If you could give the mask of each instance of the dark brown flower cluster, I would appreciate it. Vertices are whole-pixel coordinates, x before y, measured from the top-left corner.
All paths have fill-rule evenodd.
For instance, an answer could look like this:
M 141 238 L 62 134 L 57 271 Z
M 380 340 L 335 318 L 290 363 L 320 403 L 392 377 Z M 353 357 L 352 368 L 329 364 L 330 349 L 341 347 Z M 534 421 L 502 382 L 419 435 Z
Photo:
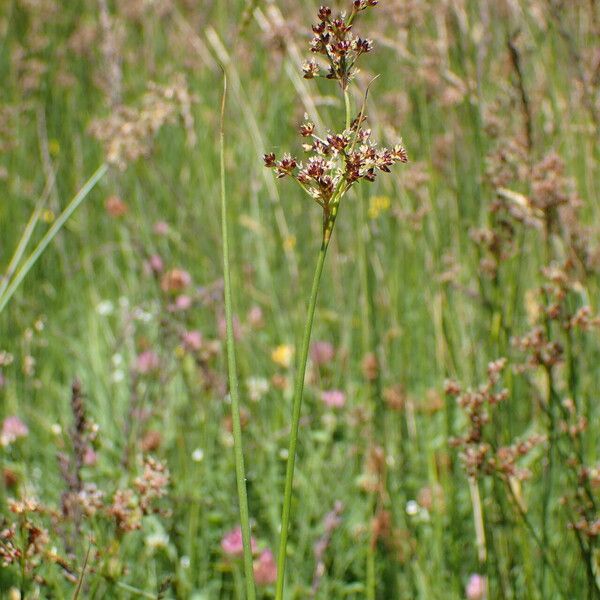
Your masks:
M 354 65 L 359 56 L 372 51 L 373 41 L 356 36 L 352 31 L 353 21 L 357 14 L 367 8 L 377 4 L 376 0 L 358 0 L 353 2 L 351 14 L 347 16 L 343 13 L 334 19 L 331 8 L 322 5 L 317 14 L 319 22 L 312 27 L 314 35 L 310 45 L 311 52 L 325 56 L 328 66 L 327 78 L 339 81 L 341 86 L 345 91 L 354 72 Z M 320 74 L 320 67 L 314 59 L 305 63 L 303 67 L 304 77 L 308 79 L 314 78 Z
M 379 172 L 389 172 L 394 164 L 408 162 L 406 150 L 400 143 L 392 148 L 379 148 L 371 139 L 371 130 L 365 127 L 364 105 L 357 117 L 351 122 L 350 115 L 350 100 L 346 89 L 355 69 L 354 65 L 359 56 L 372 50 L 372 42 L 356 36 L 353 31 L 353 22 L 358 13 L 378 3 L 373 0 L 354 0 L 350 15 L 342 14 L 335 18 L 330 7 L 322 6 L 318 12 L 319 22 L 313 26 L 314 37 L 311 43 L 311 52 L 325 56 L 329 65 L 328 78 L 339 82 L 344 94 L 346 110 L 346 125 L 343 131 L 336 133 L 330 131 L 324 136 L 319 136 L 315 130 L 315 125 L 306 118 L 300 129 L 300 134 L 308 141 L 302 146 L 309 155 L 304 162 L 288 153 L 279 160 L 273 152 L 263 155 L 265 166 L 274 170 L 278 178 L 291 177 L 323 208 L 323 238 L 326 242 L 330 237 L 340 199 L 354 183 L 361 180 L 373 182 Z M 304 64 L 304 77 L 311 79 L 320 73 L 320 66 L 313 60 Z
M 269 153 L 264 156 L 265 166 L 274 169 L 278 178 L 290 176 L 296 180 L 306 192 L 324 208 L 336 203 L 354 183 L 360 180 L 374 181 L 378 172 L 390 172 L 393 165 L 397 163 L 406 163 L 408 160 L 406 151 L 402 144 L 398 144 L 392 148 L 378 148 L 371 140 L 371 130 L 363 127 L 366 118 L 362 115 L 351 124 L 351 128 L 337 134 L 328 133 L 324 138 L 317 135 L 314 124 L 307 120 L 300 126 L 300 134 L 310 140 L 302 146 L 306 152 L 310 153 L 306 161 L 301 162 L 290 154 L 286 154 L 278 161 L 273 153 Z
M 448 395 L 457 397 L 458 404 L 462 407 L 468 418 L 468 429 L 464 435 L 451 440 L 451 445 L 461 448 L 461 457 L 468 475 L 473 478 L 480 474 L 496 474 L 503 478 L 524 480 L 530 476 L 530 472 L 517 464 L 518 460 L 527 454 L 535 447 L 545 442 L 545 436 L 535 435 L 510 445 L 496 448 L 491 440 L 486 439 L 484 427 L 490 423 L 490 409 L 508 399 L 508 390 L 500 387 L 500 377 L 508 361 L 503 358 L 489 363 L 486 383 L 474 390 L 461 391 L 461 386 L 453 381 L 446 382 L 445 390 Z

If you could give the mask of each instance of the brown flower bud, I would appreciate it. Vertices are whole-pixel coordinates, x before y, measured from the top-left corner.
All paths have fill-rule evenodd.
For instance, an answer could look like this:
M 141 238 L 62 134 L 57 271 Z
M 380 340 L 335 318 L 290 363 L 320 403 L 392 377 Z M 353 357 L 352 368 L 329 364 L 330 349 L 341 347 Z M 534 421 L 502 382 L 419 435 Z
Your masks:
M 332 12 L 330 7 L 326 6 L 321 6 L 318 11 L 317 15 L 320 20 L 326 22 L 328 22 L 330 18 Z
M 303 77 L 306 79 L 312 79 L 319 75 L 320 70 L 318 64 L 313 60 L 304 63 L 302 68 L 303 70 Z

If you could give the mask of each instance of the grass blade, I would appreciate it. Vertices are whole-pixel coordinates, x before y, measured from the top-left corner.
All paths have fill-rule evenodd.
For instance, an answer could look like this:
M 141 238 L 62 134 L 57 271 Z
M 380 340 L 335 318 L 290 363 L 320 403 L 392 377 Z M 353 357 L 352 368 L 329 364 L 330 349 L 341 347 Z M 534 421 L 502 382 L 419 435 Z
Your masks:
M 235 351 L 235 343 L 233 331 L 233 307 L 231 287 L 227 206 L 225 179 L 224 150 L 224 118 L 227 89 L 227 76 L 223 71 L 223 93 L 221 107 L 220 130 L 220 168 L 221 190 L 222 241 L 223 249 L 224 283 L 228 369 L 231 403 L 231 408 L 234 442 L 234 450 L 239 507 L 244 553 L 244 568 L 247 599 L 254 600 L 255 592 L 248 506 L 241 426 L 239 402 L 239 389 Z
M 108 166 L 104 163 L 96 170 L 90 178 L 73 198 L 43 237 L 34 250 L 24 263 L 6 289 L 0 297 L 0 313 L 2 312 L 28 273 L 35 264 L 43 252 L 62 228 L 66 222 L 108 170 Z

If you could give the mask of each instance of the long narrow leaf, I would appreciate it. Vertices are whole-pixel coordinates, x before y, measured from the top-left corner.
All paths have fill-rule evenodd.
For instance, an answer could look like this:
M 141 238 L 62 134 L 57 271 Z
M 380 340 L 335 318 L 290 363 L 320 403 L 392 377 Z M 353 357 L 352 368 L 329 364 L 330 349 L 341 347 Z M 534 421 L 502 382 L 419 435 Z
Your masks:
M 0 295 L 0 313 L 2 312 L 28 273 L 35 264 L 44 251 L 61 229 L 66 222 L 108 170 L 107 164 L 102 164 L 94 173 L 69 203 L 40 241 L 34 250 L 21 267 L 2 295 Z

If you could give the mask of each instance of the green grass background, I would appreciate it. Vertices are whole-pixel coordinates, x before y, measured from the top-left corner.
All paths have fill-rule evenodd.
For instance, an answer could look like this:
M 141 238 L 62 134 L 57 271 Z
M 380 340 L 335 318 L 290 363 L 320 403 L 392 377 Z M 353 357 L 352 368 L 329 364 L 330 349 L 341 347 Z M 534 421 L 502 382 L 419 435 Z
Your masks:
M 553 149 L 561 155 L 583 201 L 585 222 L 597 226 L 599 201 L 598 133 L 581 98 L 578 69 L 570 45 L 584 55 L 599 47 L 591 15 L 599 10 L 593 2 L 565 2 L 558 26 L 545 2 L 384 2 L 359 22 L 359 31 L 374 38 L 377 50 L 364 60 L 353 100 L 357 106 L 369 74 L 380 74 L 367 104 L 375 137 L 391 144 L 402 136 L 412 164 L 345 197 L 323 279 L 312 339 L 332 341 L 338 352 L 323 381 L 312 382 L 306 390 L 296 482 L 287 589 L 290 598 L 308 598 L 314 568 L 313 545 L 322 533 L 322 519 L 338 499 L 345 503 L 342 524 L 333 537 L 318 598 L 363 598 L 373 499 L 358 486 L 371 436 L 366 427 L 353 425 L 351 415 L 378 405 L 382 395 L 363 378 L 360 361 L 373 350 L 381 360 L 381 386 L 402 385 L 413 411 L 378 410 L 374 439 L 386 446 L 391 511 L 400 548 L 377 550 L 378 598 L 459 599 L 470 574 L 487 570 L 492 598 L 559 598 L 551 582 L 541 593 L 539 552 L 524 527 L 491 501 L 485 505 L 490 557 L 486 568 L 478 563 L 468 482 L 447 439 L 460 432 L 462 417 L 442 392 L 446 376 L 473 384 L 481 380 L 487 362 L 511 350 L 495 329 L 501 311 L 509 311 L 512 335 L 528 330 L 523 293 L 537 283 L 543 253 L 536 233 L 524 232 L 520 254 L 503 266 L 497 288 L 478 278 L 478 252 L 469 237 L 469 228 L 485 224 L 494 193 L 484 178 L 486 153 L 524 130 L 515 77 L 505 40 L 518 30 L 526 86 L 532 106 L 535 158 Z M 341 127 L 342 106 L 334 84 L 302 81 L 290 47 L 308 58 L 307 41 L 315 3 L 256 2 L 256 19 L 244 1 L 149 3 L 135 17 L 119 2 L 110 7 L 122 36 L 123 101 L 136 106 L 149 80 L 165 84 L 174 73 L 183 73 L 197 100 L 192 107 L 197 144 L 190 149 L 182 125 L 166 125 L 156 137 L 151 155 L 104 177 L 30 273 L 0 319 L 0 349 L 14 354 L 0 393 L 2 415 L 18 414 L 30 427 L 28 439 L 3 453 L 2 461 L 19 471 L 22 489 L 50 504 L 59 502 L 64 487 L 55 461 L 59 439 L 50 426 L 70 427 L 69 390 L 73 376 L 82 379 L 88 412 L 100 426 L 99 461 L 85 476 L 112 490 L 129 476 L 120 463 L 130 390 L 129 369 L 143 344 L 160 353 L 165 377 L 141 384 L 145 403 L 156 412 L 145 427 L 161 431 L 160 455 L 171 467 L 171 519 L 148 518 L 141 531 L 113 540 L 99 534 L 119 580 L 155 596 L 162 580 L 173 577 L 166 598 L 239 598 L 242 588 L 218 548 L 222 535 L 237 524 L 233 455 L 223 423 L 229 407 L 220 393 L 205 391 L 193 359 L 176 352 L 177 340 L 161 334 L 161 292 L 144 270 L 144 259 L 158 252 L 167 266 L 188 269 L 196 286 L 218 286 L 221 276 L 217 137 L 221 75 L 207 29 L 213 29 L 230 52 L 225 162 L 232 234 L 234 302 L 241 323 L 252 305 L 263 308 L 265 327 L 246 330 L 237 345 L 241 380 L 287 372 L 270 359 L 274 347 L 298 342 L 315 257 L 320 243 L 321 212 L 289 182 L 274 185 L 260 158 L 265 150 L 293 151 L 300 146 L 295 130 L 306 109 L 295 85 L 305 85 L 324 122 Z M 0 169 L 0 265 L 6 265 L 49 175 L 42 156 L 45 144 L 57 179 L 47 205 L 56 215 L 103 160 L 102 148 L 86 131 L 92 119 L 108 114 L 107 95 L 97 83 L 105 71 L 96 1 L 4 0 L 0 6 Z M 241 397 L 249 416 L 244 435 L 250 509 L 256 537 L 276 550 L 291 394 L 272 387 L 258 404 Z M 555 552 L 572 598 L 584 598 L 585 572 L 556 495 L 552 503 L 551 551 Z M 587 454 L 591 463 L 597 456 L 598 343 L 595 333 L 578 346 L 581 394 L 590 408 Z M 506 442 L 542 425 L 530 388 L 516 377 L 499 434 Z M 208 338 L 219 338 L 220 299 L 176 317 Z M 408 516 L 404 507 L 423 487 L 440 485 L 445 505 L 422 519 Z M 544 470 L 543 455 L 532 463 L 534 478 L 523 486 L 534 524 L 539 527 Z M 88 597 L 136 597 L 105 577 L 89 575 Z M 333 418 L 318 398 L 321 388 L 344 389 L 348 405 Z M 38 597 L 69 597 L 71 588 L 54 565 L 44 572 L 50 584 Z M 443 98 L 448 73 L 472 91 L 448 106 Z M 115 193 L 128 205 L 128 214 L 118 220 L 106 214 L 104 200 Z M 286 27 L 267 36 L 259 25 L 278 6 Z M 74 51 L 70 39 L 84 26 L 96 33 L 82 55 Z M 497 143 L 485 129 L 486 114 L 495 108 L 505 137 Z M 371 219 L 368 208 L 372 196 L 389 196 L 391 208 Z M 168 547 L 154 551 L 144 542 L 157 529 L 169 534 Z M 18 576 L 0 569 L 0 590 L 18 584 Z M 597 276 L 586 281 L 590 304 L 597 307 Z M 428 209 L 418 228 L 405 216 L 421 207 Z M 451 286 L 438 277 L 452 264 L 459 265 Z M 127 318 L 136 306 L 152 315 L 149 321 Z M 114 304 L 113 315 L 100 315 L 97 306 L 105 300 Z M 168 236 L 153 233 L 157 220 L 169 223 Z M 491 309 L 481 303 L 482 286 L 494 297 Z M 214 370 L 225 376 L 223 351 L 215 359 Z M 34 373 L 24 374 L 25 356 L 35 357 Z M 38 69 L 34 86 L 26 86 L 27 73 Z M 201 463 L 190 458 L 197 447 L 205 453 Z M 405 27 L 382 12 L 407 18 Z M 39 239 L 48 225 L 39 224 L 33 238 Z M 77 551 L 81 561 L 87 547 L 83 539 Z M 113 355 L 122 355 L 123 365 L 115 368 Z M 115 381 L 114 370 L 123 370 L 124 381 Z M 488 52 L 478 59 L 483 38 Z M 526 181 L 513 187 L 527 194 Z M 427 81 L 431 70 L 442 82 Z

